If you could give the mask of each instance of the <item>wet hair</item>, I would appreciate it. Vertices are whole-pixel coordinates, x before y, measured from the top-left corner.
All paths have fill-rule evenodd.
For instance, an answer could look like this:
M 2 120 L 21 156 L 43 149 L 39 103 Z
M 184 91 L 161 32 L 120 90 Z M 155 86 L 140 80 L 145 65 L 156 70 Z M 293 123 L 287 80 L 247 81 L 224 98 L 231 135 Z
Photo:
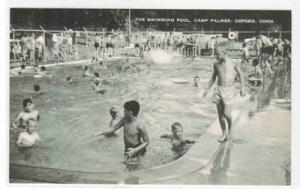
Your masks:
M 72 80 L 71 79 L 71 76 L 69 76 L 65 79 L 68 81 Z
M 125 102 L 124 107 L 124 109 L 128 111 L 132 111 L 133 116 L 137 116 L 139 112 L 140 108 L 140 106 L 138 102 L 133 100 L 131 101 L 129 101 Z
M 242 47 L 246 47 L 246 43 L 244 43 L 243 42 Z
M 36 84 L 32 87 L 35 89 L 33 90 L 37 92 L 40 91 L 40 86 L 37 84 Z
M 86 64 L 84 67 L 84 70 L 88 70 L 88 66 Z
M 23 107 L 25 108 L 29 103 L 32 104 L 33 102 L 31 98 L 27 98 L 23 100 Z
M 117 112 L 117 109 L 115 107 L 111 107 L 110 110 L 110 112 Z
M 201 78 L 199 76 L 195 76 L 194 78 L 199 78 L 197 79 Z
M 21 69 L 25 69 L 26 66 L 23 64 L 21 65 Z
M 116 116 L 118 112 L 116 108 L 115 107 L 111 107 L 110 109 L 110 113 L 112 116 Z
M 254 60 L 253 58 L 252 65 L 253 66 L 257 66 L 259 63 L 258 59 L 256 57 Z
M 100 77 L 100 74 L 97 72 L 95 72 L 94 75 L 96 77 Z
M 174 129 L 179 128 L 183 129 L 183 125 L 182 127 L 181 123 L 178 122 L 174 122 L 171 126 L 172 130 L 176 130 Z
M 41 71 L 46 71 L 46 67 L 44 66 L 42 66 L 40 67 Z

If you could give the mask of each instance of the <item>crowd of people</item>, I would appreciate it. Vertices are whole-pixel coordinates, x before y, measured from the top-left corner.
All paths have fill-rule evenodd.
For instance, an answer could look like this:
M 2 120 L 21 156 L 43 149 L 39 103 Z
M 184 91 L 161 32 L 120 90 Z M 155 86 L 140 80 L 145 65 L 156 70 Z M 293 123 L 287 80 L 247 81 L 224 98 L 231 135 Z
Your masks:
M 143 52 L 153 49 L 159 49 L 176 51 L 176 52 L 185 57 L 198 57 L 204 55 L 209 55 L 213 56 L 216 45 L 228 39 L 219 34 L 203 34 L 199 33 L 191 34 L 187 34 L 180 32 L 132 32 L 130 35 L 123 32 L 90 32 L 67 30 L 68 31 L 57 32 L 33 33 L 29 35 L 25 34 L 16 38 L 12 38 L 10 44 L 10 58 L 11 62 L 23 64 L 29 64 L 45 62 L 62 61 L 73 59 L 78 59 L 78 54 L 87 53 L 81 51 L 79 47 L 94 48 L 95 50 L 94 56 L 97 57 L 106 55 L 109 56 L 121 55 L 130 56 L 143 56 Z
M 122 33 L 116 34 L 104 34 L 96 33 L 94 39 L 93 43 L 96 50 L 96 56 L 100 56 L 108 52 L 108 51 L 112 51 L 112 55 L 116 54 L 115 53 L 115 49 L 135 49 L 135 56 L 143 56 L 144 51 L 149 51 L 152 49 L 159 49 L 175 51 L 184 57 L 198 57 L 204 54 L 204 50 L 211 51 L 207 54 L 213 55 L 215 46 L 220 43 L 229 40 L 225 38 L 220 34 L 185 34 L 181 32 L 132 32 L 130 35 Z
M 45 41 L 43 35 L 39 35 L 36 38 L 34 34 L 30 35 L 26 35 L 22 36 L 20 39 L 15 39 L 11 40 L 10 47 L 10 60 L 14 62 L 17 61 L 21 62 L 25 64 L 26 64 L 32 61 L 39 62 L 43 60 L 45 48 L 44 49 Z
M 25 34 L 16 39 L 11 39 L 10 44 L 10 61 L 13 63 L 18 63 L 28 65 L 45 63 L 50 62 L 54 60 L 63 61 L 74 58 L 76 47 L 73 42 L 74 40 L 73 31 L 66 31 L 68 32 L 52 33 L 40 33 L 42 32 L 37 33 Z
M 144 32 L 139 35 L 132 35 L 128 42 L 125 35 L 111 35 L 105 36 L 96 34 L 93 43 L 96 57 L 102 56 L 118 47 L 123 48 L 128 47 L 128 44 L 133 44 L 132 49 L 138 49 L 139 54 L 154 48 L 161 48 L 167 50 L 173 50 L 181 53 L 188 57 L 197 56 L 201 48 L 213 49 L 211 54 L 216 57 L 216 62 L 213 66 L 212 76 L 203 94 L 204 99 L 215 82 L 217 83 L 214 92 L 213 99 L 216 104 L 219 120 L 222 131 L 222 135 L 217 141 L 224 142 L 232 138 L 231 130 L 233 122 L 231 113 L 234 102 L 235 90 L 234 84 L 236 80 L 235 75 L 238 74 L 241 88 L 240 95 L 245 97 L 245 90 L 244 83 L 245 77 L 241 68 L 229 55 L 229 46 L 217 45 L 224 41 L 229 41 L 219 36 L 205 36 L 205 40 L 199 35 L 182 35 L 174 33 L 163 33 L 159 35 L 152 34 L 148 36 Z M 109 111 L 112 118 L 107 129 L 95 133 L 93 136 L 102 136 L 106 137 L 113 136 L 115 131 L 122 128 L 124 129 L 124 141 L 125 149 L 124 151 L 125 159 L 129 161 L 138 161 L 142 156 L 146 154 L 146 149 L 150 142 L 146 127 L 140 122 L 138 117 L 140 109 L 139 101 L 131 100 L 124 103 L 124 115 L 121 119 L 117 110 L 112 107 Z M 255 67 L 255 75 L 260 76 L 267 73 L 272 74 L 273 72 L 272 67 L 285 62 L 290 65 L 291 57 L 291 41 L 272 38 L 269 38 L 263 35 L 258 35 L 251 39 L 245 40 L 241 49 L 243 53 L 241 62 L 248 63 L 252 62 L 253 67 Z M 12 128 L 22 130 L 19 135 L 17 142 L 18 147 L 32 147 L 40 141 L 38 134 L 33 130 L 40 117 L 38 111 L 34 110 L 34 106 L 32 98 L 27 98 L 23 100 L 23 109 L 12 122 Z M 160 137 L 170 139 L 172 146 L 171 150 L 182 156 L 187 150 L 187 146 L 196 142 L 183 138 L 183 128 L 182 123 L 174 122 L 171 127 L 172 135 L 163 135 Z M 83 74 L 83 78 L 91 80 L 92 89 L 97 93 L 106 93 L 102 86 L 102 81 L 98 72 L 91 73 L 89 66 L 84 66 Z M 254 47 L 257 51 L 255 56 L 250 59 L 249 52 L 249 43 L 254 42 Z M 57 39 L 53 36 L 55 42 L 53 44 L 54 48 L 59 48 L 60 41 L 57 35 Z M 198 87 L 199 80 L 199 76 L 194 76 L 194 87 Z M 32 36 L 22 39 L 31 44 L 34 42 Z M 76 84 L 72 77 L 67 77 L 67 82 L 71 84 Z M 71 46 L 74 42 L 70 39 L 67 43 Z M 34 90 L 40 91 L 39 87 L 34 86 Z M 23 48 L 28 48 L 25 41 Z M 68 40 L 72 35 L 66 35 Z M 45 72 L 45 69 L 40 70 Z

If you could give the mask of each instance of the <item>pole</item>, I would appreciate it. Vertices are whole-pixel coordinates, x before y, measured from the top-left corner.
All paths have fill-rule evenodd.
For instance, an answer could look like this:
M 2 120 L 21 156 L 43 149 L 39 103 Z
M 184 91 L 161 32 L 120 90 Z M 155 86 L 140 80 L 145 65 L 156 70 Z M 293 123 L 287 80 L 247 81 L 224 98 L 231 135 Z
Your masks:
M 43 45 L 43 64 L 45 61 L 45 54 L 46 46 L 45 41 L 46 43 L 46 37 L 45 33 L 46 33 L 43 27 L 41 26 L 39 27 L 42 29 L 43 33 L 43 40 L 44 38 Z
M 85 27 L 82 28 L 84 29 L 86 36 L 86 48 L 88 45 L 88 33 Z
M 14 49 L 15 43 L 15 32 L 13 27 L 11 26 L 10 25 L 13 37 L 13 49 L 12 47 L 13 55 L 14 63 L 16 63 L 16 54 Z
M 131 11 L 129 8 L 128 12 L 129 10 L 128 15 L 128 35 L 129 43 L 130 45 L 130 41 L 131 27 Z
M 282 32 L 280 30 L 279 37 L 281 40 L 282 38 Z

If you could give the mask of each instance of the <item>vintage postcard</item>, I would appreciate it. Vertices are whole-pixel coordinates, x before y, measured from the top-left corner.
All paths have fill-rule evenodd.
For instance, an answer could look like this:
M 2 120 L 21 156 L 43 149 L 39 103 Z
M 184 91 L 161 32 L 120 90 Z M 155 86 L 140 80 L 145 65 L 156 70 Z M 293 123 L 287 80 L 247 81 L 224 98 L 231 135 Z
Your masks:
M 9 183 L 33 183 L 139 185 L 254 185 L 291 186 L 291 104 L 292 10 L 167 9 L 71 8 L 20 8 L 9 8 L 9 64 L 9 96 Z

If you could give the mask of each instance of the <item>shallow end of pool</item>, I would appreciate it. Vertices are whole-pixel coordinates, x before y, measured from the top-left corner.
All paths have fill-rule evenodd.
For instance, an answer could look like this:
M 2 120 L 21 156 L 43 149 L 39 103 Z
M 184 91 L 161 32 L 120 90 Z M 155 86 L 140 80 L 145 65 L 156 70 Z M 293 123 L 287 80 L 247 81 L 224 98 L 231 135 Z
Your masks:
M 199 139 L 184 156 L 168 164 L 161 165 L 156 167 L 129 172 L 107 172 L 103 173 L 99 172 L 94 172 L 74 171 L 68 170 L 47 168 L 11 163 L 9 168 L 10 178 L 13 184 L 16 179 L 28 181 L 32 183 L 49 183 L 96 184 L 150 184 L 159 181 L 177 178 L 191 173 L 199 171 L 205 167 L 211 160 L 219 145 L 217 139 L 220 134 L 219 124 L 217 118 L 201 136 Z M 237 102 L 233 110 L 233 116 L 234 120 L 237 120 L 241 112 L 250 98 L 250 95 L 242 98 L 238 96 Z

